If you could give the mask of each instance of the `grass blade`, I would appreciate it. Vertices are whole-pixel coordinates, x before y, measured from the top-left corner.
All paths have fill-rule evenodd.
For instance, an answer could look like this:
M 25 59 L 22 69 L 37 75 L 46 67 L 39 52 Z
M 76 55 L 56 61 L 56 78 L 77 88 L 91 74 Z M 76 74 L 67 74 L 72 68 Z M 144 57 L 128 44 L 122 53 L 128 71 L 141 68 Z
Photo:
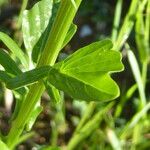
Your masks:
M 144 87 L 140 71 L 138 64 L 138 63 L 134 54 L 130 49 L 130 48 L 127 44 L 126 47 L 128 49 L 127 54 L 130 65 L 136 82 L 137 83 L 140 96 L 141 102 L 142 107 L 145 106 L 146 102 L 146 98 L 145 94 Z

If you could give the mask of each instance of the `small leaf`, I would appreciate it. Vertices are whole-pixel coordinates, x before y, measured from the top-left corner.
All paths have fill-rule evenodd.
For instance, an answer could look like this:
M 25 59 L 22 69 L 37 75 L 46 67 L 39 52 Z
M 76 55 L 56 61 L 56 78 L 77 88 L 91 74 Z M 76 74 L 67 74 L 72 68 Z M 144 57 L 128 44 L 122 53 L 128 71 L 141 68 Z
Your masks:
M 28 68 L 28 63 L 25 55 L 21 49 L 19 47 L 7 34 L 0 32 L 0 40 L 2 40 L 2 41 L 16 57 L 17 58 L 18 58 L 20 62 L 21 62 L 24 67 L 25 65 L 25 68 Z
M 26 85 L 28 85 L 38 81 L 38 80 L 42 79 L 47 76 L 51 68 L 50 66 L 45 66 L 43 67 L 42 67 L 28 71 L 18 75 L 18 76 L 15 77 L 9 80 L 6 84 L 7 88 L 12 89 L 16 89 Z
M 19 74 L 23 72 L 18 68 L 17 64 L 11 59 L 11 58 L 4 50 L 0 49 L 0 63 L 8 73 L 10 73 L 14 75 L 18 75 Z
M 75 24 L 71 24 L 71 25 L 67 34 L 63 43 L 62 48 L 66 46 L 72 38 L 76 32 L 77 30 L 77 26 Z
M 35 4 L 31 10 L 25 10 L 23 14 L 23 20 L 22 25 L 23 37 L 25 46 L 28 51 L 31 51 L 35 45 L 46 28 L 48 24 L 50 18 L 52 14 L 52 9 L 53 1 L 51 0 L 43 0 Z

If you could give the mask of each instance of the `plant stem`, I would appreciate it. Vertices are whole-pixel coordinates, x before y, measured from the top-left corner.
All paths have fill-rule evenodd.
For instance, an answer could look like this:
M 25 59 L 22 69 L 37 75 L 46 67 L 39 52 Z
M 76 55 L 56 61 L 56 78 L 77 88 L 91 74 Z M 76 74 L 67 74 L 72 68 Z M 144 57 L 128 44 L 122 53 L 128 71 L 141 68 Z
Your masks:
M 20 110 L 17 117 L 16 118 L 12 123 L 12 126 L 8 135 L 7 140 L 7 144 L 11 150 L 12 149 L 13 149 L 18 140 L 18 139 L 22 132 L 25 126 L 26 122 L 29 118 L 30 114 L 31 114 L 33 109 L 37 102 L 40 98 L 44 90 L 44 86 L 42 82 L 39 82 L 39 83 L 32 85 L 22 105 L 21 106 Z
M 111 38 L 113 42 L 117 39 L 118 32 L 120 21 L 122 6 L 122 4 L 123 0 L 118 0 L 117 3 L 114 16 L 114 20 L 112 32 Z
M 53 25 L 52 30 L 49 37 L 48 38 L 45 48 L 42 55 L 41 56 L 40 61 L 39 59 L 38 68 L 39 66 L 48 65 L 53 65 L 55 62 L 63 44 L 65 37 L 69 28 L 76 13 L 77 9 L 76 10 L 73 4 L 72 4 L 70 0 L 62 0 L 61 10 L 59 10 L 59 12 L 57 16 L 56 20 Z M 78 8 L 82 0 L 76 0 L 76 7 Z
M 45 48 L 38 64 L 37 67 L 45 65 L 53 65 L 58 55 L 66 35 L 72 22 L 75 15 L 77 11 L 77 9 L 75 9 L 70 0 L 62 0 L 59 8 L 58 13 L 55 20 L 48 38 Z M 35 105 L 39 101 L 42 94 L 45 89 L 44 85 L 41 80 L 36 84 L 32 85 L 21 107 L 17 117 L 16 118 L 12 124 L 12 127 L 7 137 L 7 143 L 10 148 L 11 149 L 12 149 L 17 141 L 23 130 L 25 126 L 26 122 L 29 118 Z M 75 0 L 76 4 L 77 8 L 78 8 L 82 0 Z

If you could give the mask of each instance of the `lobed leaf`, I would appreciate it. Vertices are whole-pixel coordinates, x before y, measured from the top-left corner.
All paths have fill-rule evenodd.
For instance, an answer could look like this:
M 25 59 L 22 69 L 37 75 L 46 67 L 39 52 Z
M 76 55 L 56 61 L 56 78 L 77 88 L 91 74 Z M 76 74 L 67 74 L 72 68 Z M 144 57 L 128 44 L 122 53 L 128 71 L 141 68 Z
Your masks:
M 119 96 L 119 89 L 116 83 L 111 79 L 110 74 L 110 73 L 114 72 L 118 72 L 122 70 L 123 70 L 123 66 L 121 62 L 121 57 L 120 53 L 116 51 L 110 50 L 112 48 L 112 44 L 110 40 L 105 40 L 103 41 L 94 43 L 90 45 L 79 50 L 62 62 L 54 66 L 54 68 L 49 72 L 48 81 L 53 85 L 60 90 L 62 90 L 67 93 L 71 96 L 76 99 L 92 101 L 91 100 L 99 101 L 104 100 L 110 100 L 115 98 Z

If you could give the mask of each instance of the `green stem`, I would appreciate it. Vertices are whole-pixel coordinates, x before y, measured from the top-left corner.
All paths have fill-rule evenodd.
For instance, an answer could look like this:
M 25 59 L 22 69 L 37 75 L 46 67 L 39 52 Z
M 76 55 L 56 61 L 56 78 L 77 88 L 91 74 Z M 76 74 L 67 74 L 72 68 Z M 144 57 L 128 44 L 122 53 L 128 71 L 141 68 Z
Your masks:
M 39 66 L 48 65 L 53 65 L 58 55 L 66 35 L 72 22 L 75 15 L 77 11 L 77 9 L 75 9 L 70 0 L 62 0 L 57 15 L 47 41 L 45 48 L 38 64 L 38 68 Z M 7 137 L 7 142 L 8 146 L 12 149 L 17 141 L 23 130 L 25 126 L 26 122 L 29 118 L 32 111 L 37 102 L 39 101 L 42 94 L 45 89 L 44 85 L 43 85 L 42 81 L 40 81 L 36 84 L 32 85 L 25 99 L 23 104 L 22 104 L 19 112 L 18 115 L 12 124 L 12 127 Z M 82 0 L 77 0 L 75 1 L 76 5 L 76 8 L 78 8 Z
M 41 57 L 38 64 L 38 67 L 44 65 L 53 65 L 55 62 L 63 44 L 65 37 L 69 28 L 76 13 L 77 9 L 75 9 L 79 7 L 79 6 L 82 0 L 76 0 L 76 8 L 72 4 L 70 0 L 62 0 L 61 10 L 59 10 L 59 12 L 57 16 L 56 20 L 53 25 L 52 30 L 49 37 L 48 38 L 45 48 Z M 49 42 L 50 41 L 52 42 Z
M 13 149 L 18 140 L 19 137 L 23 131 L 24 128 L 27 120 L 29 119 L 30 114 L 31 114 L 33 109 L 37 102 L 40 98 L 44 90 L 44 86 L 42 82 L 40 83 L 39 81 L 39 83 L 32 85 L 29 91 L 29 92 L 26 97 L 23 104 L 22 104 L 19 112 L 17 117 L 16 118 L 12 123 L 12 126 L 9 133 L 7 137 L 7 144 L 11 150 L 12 149 Z
M 122 4 L 123 0 L 118 0 L 117 3 L 114 16 L 114 20 L 112 32 L 111 38 L 113 42 L 117 39 L 118 32 L 120 21 L 121 16 Z

